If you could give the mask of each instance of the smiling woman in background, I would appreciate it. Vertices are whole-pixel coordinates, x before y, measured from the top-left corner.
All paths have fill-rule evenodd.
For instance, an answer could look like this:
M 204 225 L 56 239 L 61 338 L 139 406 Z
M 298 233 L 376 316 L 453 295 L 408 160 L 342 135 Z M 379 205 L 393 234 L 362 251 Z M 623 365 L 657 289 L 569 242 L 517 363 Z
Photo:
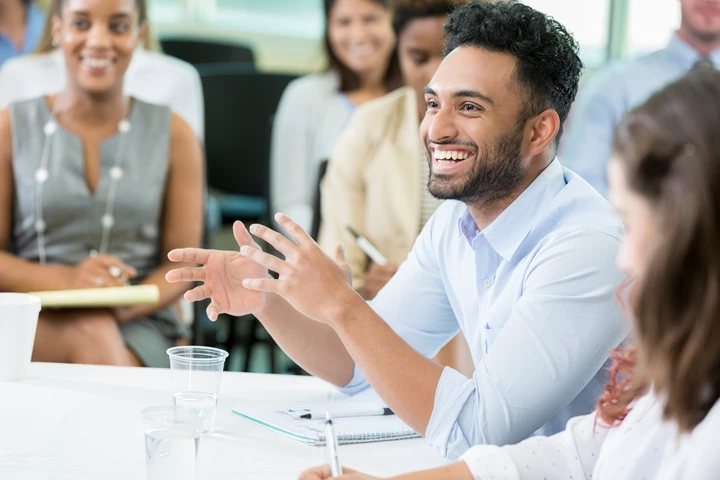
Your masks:
M 402 84 L 395 48 L 395 38 L 391 24 L 390 0 L 324 0 L 326 22 L 325 47 L 329 62 L 329 70 L 323 74 L 307 76 L 294 81 L 288 86 L 281 99 L 273 126 L 271 161 L 271 209 L 291 214 L 304 228 L 309 230 L 313 215 L 312 203 L 320 164 L 329 157 L 337 140 L 356 107 L 391 91 Z
M 626 226 L 626 237 L 616 262 L 634 280 L 628 301 L 638 350 L 616 351 L 609 381 L 594 413 L 571 419 L 564 431 L 550 437 L 533 437 L 513 446 L 477 445 L 466 452 L 461 462 L 437 469 L 398 476 L 395 480 L 538 480 L 549 479 L 618 480 L 715 480 L 720 478 L 720 458 L 717 454 L 717 433 L 720 429 L 720 204 L 720 137 L 716 134 L 720 121 L 720 72 L 706 69 L 692 71 L 625 116 L 617 128 L 609 174 L 612 201 Z M 324 480 L 331 477 L 328 466 L 312 469 L 301 475 L 301 480 Z M 375 478 L 347 470 L 342 480 L 370 480 Z
M 6 60 L 12 57 L 30 52 L 34 50 L 41 36 L 45 17 L 41 9 L 28 0 L 2 0 L 0 4 L 0 66 Z
M 433 197 L 428 190 L 429 166 L 418 132 L 420 122 L 425 115 L 426 108 L 423 90 L 429 83 L 443 57 L 443 25 L 452 9 L 467 0 L 399 0 L 394 4 L 393 25 L 398 41 L 398 51 L 402 75 L 407 86 L 396 90 L 359 108 L 335 146 L 322 187 L 322 221 L 318 243 L 324 251 L 331 253 L 339 241 L 343 241 L 345 257 L 353 273 L 353 286 L 368 300 L 372 299 L 395 273 L 410 251 L 420 231 L 441 202 Z M 450 365 L 471 377 L 474 368 L 467 345 L 460 334 L 442 351 L 437 359 L 442 365 Z M 368 238 L 390 262 L 387 266 L 371 262 L 355 241 L 348 227 Z
M 164 254 L 175 246 L 200 243 L 202 224 L 203 171 L 201 146 L 188 124 L 164 106 L 156 106 L 123 94 L 124 76 L 136 48 L 145 38 L 146 1 L 142 0 L 58 0 L 53 23 L 53 36 L 64 56 L 68 82 L 59 94 L 19 102 L 0 112 L 0 265 L 0 291 L 38 291 L 127 285 L 128 281 L 157 285 L 160 293 L 159 305 L 107 309 L 45 310 L 40 314 L 32 359 L 38 361 L 130 365 L 163 366 L 169 362 L 164 350 L 188 334 L 172 306 L 184 291 L 163 281 L 168 265 Z

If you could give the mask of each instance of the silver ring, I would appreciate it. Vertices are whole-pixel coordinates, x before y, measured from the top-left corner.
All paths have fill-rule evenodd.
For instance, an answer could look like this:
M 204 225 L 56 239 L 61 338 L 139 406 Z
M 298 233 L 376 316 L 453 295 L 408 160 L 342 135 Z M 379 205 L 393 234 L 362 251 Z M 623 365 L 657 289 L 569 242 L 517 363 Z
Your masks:
M 99 276 L 100 277 L 96 277 L 94 282 L 95 284 L 95 286 L 99 287 L 103 285 L 105 283 L 105 279 L 104 278 Z
M 115 266 L 110 266 L 108 270 L 111 276 L 118 278 L 121 276 L 122 272 L 122 271 L 119 267 Z

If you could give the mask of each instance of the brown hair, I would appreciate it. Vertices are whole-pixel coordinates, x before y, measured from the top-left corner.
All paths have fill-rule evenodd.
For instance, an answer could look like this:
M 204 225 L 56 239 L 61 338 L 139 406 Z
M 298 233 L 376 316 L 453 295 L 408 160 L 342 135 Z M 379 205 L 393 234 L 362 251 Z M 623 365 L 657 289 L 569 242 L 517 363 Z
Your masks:
M 654 95 L 645 103 L 626 115 L 616 128 L 614 147 L 615 156 L 624 168 L 629 187 L 651 205 L 660 234 L 653 239 L 647 267 L 635 288 L 631 302 L 635 322 L 638 353 L 636 372 L 652 384 L 665 403 L 664 417 L 677 423 L 681 432 L 691 431 L 703 419 L 720 396 L 720 136 L 720 72 L 710 69 L 696 69 Z
M 332 9 L 338 0 L 324 0 L 325 29 L 324 38 L 324 46 L 328 61 L 328 68 L 338 74 L 340 82 L 339 87 L 339 92 L 349 92 L 360 88 L 360 79 L 358 75 L 341 62 L 332 49 L 329 38 L 329 20 Z M 397 48 L 394 48 L 385 74 L 384 81 L 387 91 L 391 91 L 403 85 L 402 75 L 400 69 Z M 392 0 L 368 0 L 381 6 L 386 9 L 391 10 Z
M 57 48 L 53 44 L 52 27 L 53 15 L 59 16 L 62 10 L 62 0 L 50 0 L 47 11 L 53 13 L 46 16 L 45 23 L 43 29 L 42 35 L 34 51 L 37 54 L 46 54 L 53 51 Z M 144 47 L 149 50 L 160 51 L 159 44 L 151 33 L 150 26 L 146 15 L 147 7 L 145 0 L 136 0 L 140 24 L 146 23 L 146 35 Z

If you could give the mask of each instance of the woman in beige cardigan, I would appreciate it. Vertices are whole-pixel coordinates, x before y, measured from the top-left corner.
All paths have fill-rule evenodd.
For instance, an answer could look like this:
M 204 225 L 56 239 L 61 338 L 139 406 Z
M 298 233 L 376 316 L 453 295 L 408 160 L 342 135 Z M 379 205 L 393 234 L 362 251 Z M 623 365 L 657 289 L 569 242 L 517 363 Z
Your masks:
M 334 148 L 322 186 L 322 222 L 318 242 L 326 252 L 331 252 L 339 240 L 343 242 L 347 261 L 353 272 L 353 286 L 367 299 L 371 299 L 390 279 L 407 256 L 417 236 L 440 202 L 432 197 L 427 189 L 429 169 L 417 130 L 426 109 L 423 91 L 442 59 L 442 26 L 452 8 L 463 0 L 399 0 L 396 5 L 393 20 L 398 42 L 398 50 L 401 68 L 407 86 L 398 89 L 357 109 L 355 114 Z M 473 368 L 468 349 L 462 338 L 456 338 L 439 355 L 438 362 L 472 373 Z M 388 260 L 388 265 L 382 266 L 372 262 L 358 246 L 348 227 L 368 238 Z

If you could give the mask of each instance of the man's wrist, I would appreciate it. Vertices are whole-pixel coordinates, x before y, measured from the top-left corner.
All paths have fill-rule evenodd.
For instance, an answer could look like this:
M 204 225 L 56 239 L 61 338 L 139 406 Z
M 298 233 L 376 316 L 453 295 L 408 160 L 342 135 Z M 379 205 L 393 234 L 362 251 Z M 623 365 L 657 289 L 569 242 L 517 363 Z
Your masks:
M 323 321 L 336 329 L 343 329 L 350 318 L 354 317 L 358 310 L 367 306 L 366 300 L 357 292 L 348 286 L 340 293 L 332 296 L 332 301 L 324 316 Z

